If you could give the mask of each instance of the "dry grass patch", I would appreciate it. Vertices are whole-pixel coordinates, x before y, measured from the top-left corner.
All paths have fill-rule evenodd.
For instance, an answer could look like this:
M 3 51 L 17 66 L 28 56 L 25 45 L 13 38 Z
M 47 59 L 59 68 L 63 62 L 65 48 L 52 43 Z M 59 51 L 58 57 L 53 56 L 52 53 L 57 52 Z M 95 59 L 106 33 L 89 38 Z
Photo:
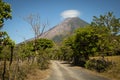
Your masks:
M 49 73 L 49 69 L 45 70 L 35 69 L 33 71 L 32 69 L 28 75 L 27 73 L 27 78 L 24 80 L 43 80 L 48 77 Z
M 120 80 L 120 56 L 109 56 L 105 57 L 105 60 L 112 61 L 114 63 L 112 67 L 108 70 L 102 73 L 99 74 L 101 74 L 112 79 L 113 80 Z M 100 57 L 91 57 L 97 59 Z
M 113 67 L 107 71 L 101 74 L 108 76 L 107 77 L 113 78 L 111 79 L 116 80 L 120 80 L 120 56 L 112 56 L 108 57 L 104 57 L 107 59 L 113 61 L 111 62 L 115 62 L 115 66 L 114 64 Z

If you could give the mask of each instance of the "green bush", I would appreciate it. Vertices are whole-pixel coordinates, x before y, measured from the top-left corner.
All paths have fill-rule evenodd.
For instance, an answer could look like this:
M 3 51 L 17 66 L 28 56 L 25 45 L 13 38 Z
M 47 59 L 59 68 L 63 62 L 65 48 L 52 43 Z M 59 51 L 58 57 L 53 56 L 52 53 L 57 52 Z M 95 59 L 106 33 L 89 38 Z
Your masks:
M 98 72 L 103 72 L 107 70 L 107 69 L 111 67 L 109 66 L 112 66 L 112 62 L 111 61 L 107 61 L 103 59 L 90 59 L 92 60 L 88 60 L 85 65 L 86 68 L 92 70 L 96 70 Z
M 43 56 L 39 56 L 39 59 L 37 61 L 38 65 L 41 70 L 48 69 L 49 67 L 49 60 L 48 60 Z
M 39 54 L 37 59 L 37 63 L 39 67 L 39 69 L 44 70 L 44 69 L 48 69 L 49 67 L 49 57 L 47 53 L 45 53 L 47 52 L 42 50 L 38 52 L 40 53 Z

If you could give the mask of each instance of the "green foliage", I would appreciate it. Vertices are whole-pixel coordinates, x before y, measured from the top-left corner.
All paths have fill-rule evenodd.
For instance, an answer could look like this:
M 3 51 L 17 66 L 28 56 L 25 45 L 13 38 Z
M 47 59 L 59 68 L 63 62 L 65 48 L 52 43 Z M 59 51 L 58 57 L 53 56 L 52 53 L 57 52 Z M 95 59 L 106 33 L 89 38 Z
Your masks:
M 8 34 L 5 32 L 0 32 L 0 54 L 3 48 L 3 46 L 5 43 L 6 38 L 8 38 Z
M 10 4 L 7 3 L 2 1 L 3 0 L 0 0 L 0 30 L 2 26 L 3 26 L 4 20 L 4 19 L 8 20 L 6 19 L 11 19 L 12 18 L 11 13 L 11 9 Z M 13 44 L 14 46 L 14 43 L 12 43 L 12 39 L 11 41 L 7 33 L 6 32 L 2 32 L 0 31 L 0 54 L 1 56 L 1 52 L 3 48 L 3 46 L 8 45 L 12 45 Z
M 101 34 L 100 36 L 97 32 L 96 34 L 95 27 L 88 26 L 88 27 L 81 28 L 77 29 L 74 35 L 70 37 L 69 37 L 63 41 L 63 47 L 61 47 L 62 55 L 64 56 L 63 59 L 65 60 L 67 58 L 71 60 L 72 62 L 73 60 L 73 64 L 78 65 L 78 64 L 82 64 L 83 67 L 85 62 L 85 61 L 89 59 L 89 55 L 93 55 L 97 50 L 97 45 L 98 47 L 99 40 L 101 36 Z
M 34 48 L 35 44 L 34 46 L 34 41 L 25 42 L 20 44 L 17 46 L 17 51 L 18 49 L 19 55 L 18 53 L 19 57 L 22 57 L 20 58 L 24 59 L 28 58 L 29 59 L 33 57 L 37 57 L 38 54 L 38 56 L 42 54 L 43 51 L 43 54 L 45 50 L 49 48 L 51 48 L 55 45 L 54 44 L 51 40 L 45 39 L 40 38 L 42 39 L 37 39 L 36 41 L 37 55 L 34 51 L 36 50 Z
M 60 49 L 60 47 L 56 46 L 54 46 L 51 50 L 50 55 L 50 59 L 54 60 L 52 59 L 61 60 L 63 59 L 62 53 Z
M 40 50 L 39 53 L 37 61 L 38 64 L 40 69 L 42 70 L 50 68 L 49 67 L 49 53 L 48 55 L 47 50 Z
M 108 13 L 104 15 L 100 15 L 99 17 L 94 16 L 93 18 L 93 22 L 90 24 L 93 26 L 103 27 L 107 27 L 111 32 L 114 36 L 115 35 L 119 33 L 120 31 L 120 18 L 116 18 L 113 14 L 113 12 L 108 12 Z
M 73 52 L 74 46 L 73 47 L 74 43 L 73 45 L 74 37 L 75 36 L 70 36 L 72 37 L 69 37 L 65 39 L 64 40 L 62 43 L 63 44 L 60 48 L 60 55 L 59 53 L 60 59 L 70 61 L 72 61 L 73 55 L 74 50 Z
M 90 59 L 92 60 L 88 60 L 85 65 L 86 68 L 88 69 L 95 70 L 99 72 L 101 72 L 105 71 L 111 67 L 112 66 L 112 62 L 111 61 L 107 61 L 103 59 L 96 59 L 98 60 L 94 59 Z
M 6 32 L 2 32 L 0 31 L 0 60 L 1 58 L 4 62 L 3 66 L 4 64 L 3 69 L 2 76 L 2 80 L 5 80 L 5 78 L 7 74 L 8 71 L 6 69 L 6 65 L 7 67 L 6 62 L 6 61 L 9 57 L 10 60 L 9 67 L 12 63 L 13 53 L 14 43 L 9 37 L 7 33 Z M 5 20 L 10 19 L 12 18 L 11 13 L 11 8 L 9 4 L 5 2 L 4 2 L 1 0 L 0 1 L 0 29 L 2 28 L 4 24 L 4 20 L 7 19 Z M 9 52 L 8 48 L 9 50 L 9 46 L 10 48 L 11 55 L 8 57 L 8 50 Z M 7 52 L 4 51 L 4 49 L 8 49 L 6 50 Z
M 74 42 L 75 36 L 70 36 L 72 37 L 69 37 L 65 39 L 64 38 L 63 44 L 64 46 L 68 46 L 72 48 L 70 49 L 74 49 Z
M 94 16 L 93 20 L 94 21 L 90 24 L 95 27 L 100 27 L 104 29 L 100 31 L 99 30 L 95 32 L 98 32 L 100 35 L 102 32 L 101 41 L 99 43 L 99 52 L 105 55 L 114 55 L 119 53 L 119 46 L 118 45 L 120 41 L 119 40 L 120 25 L 120 18 L 116 18 L 113 14 L 113 12 L 108 12 L 108 13 L 104 15 L 100 15 L 99 17 Z
M 44 50 L 48 48 L 52 48 L 54 44 L 52 41 L 47 39 L 41 38 L 42 39 L 37 39 L 36 43 L 37 45 L 36 46 L 37 50 L 42 49 Z
M 101 57 L 115 55 L 120 55 L 120 46 L 119 48 L 120 42 L 120 34 L 119 36 L 120 28 L 120 18 L 116 18 L 113 14 L 114 13 L 109 12 L 105 15 L 100 15 L 100 17 L 95 17 L 94 15 L 93 22 L 92 21 L 91 25 L 85 27 L 79 28 L 78 28 L 72 36 L 66 38 L 63 42 L 61 48 L 60 46 L 61 52 L 61 54 L 57 55 L 61 57 L 60 59 L 69 61 L 73 63 L 75 65 L 79 65 L 85 67 L 89 69 L 95 70 L 99 72 L 102 72 L 108 70 L 113 64 L 112 62 L 107 60 L 107 61 L 103 59 L 97 59 L 99 60 L 94 59 L 90 60 L 89 57 L 92 56 L 103 56 Z
M 22 59 L 22 61 L 28 60 L 28 61 L 30 64 L 37 63 L 39 67 L 39 69 L 47 69 L 49 65 L 49 54 L 48 49 L 53 47 L 54 45 L 54 43 L 50 40 L 41 38 L 39 39 L 38 39 L 34 41 L 25 42 L 18 45 L 19 53 L 20 54 L 18 54 L 20 59 Z M 34 45 L 34 43 L 35 41 L 36 45 Z M 36 47 L 36 52 L 35 50 Z
M 12 18 L 11 13 L 11 9 L 10 4 L 7 3 L 2 1 L 3 0 L 0 0 L 0 29 L 3 25 L 4 21 L 4 19 L 11 19 Z
M 109 37 L 110 39 L 110 31 L 107 29 L 109 28 L 103 27 L 87 26 L 88 27 L 78 28 L 76 31 L 74 35 L 64 40 L 63 44 L 63 48 L 65 48 L 62 53 L 65 53 L 70 55 L 71 54 L 71 56 L 69 56 L 73 61 L 74 64 L 84 64 L 82 65 L 83 67 L 85 62 L 87 62 L 85 61 L 89 59 L 89 56 L 100 55 L 104 54 L 104 55 L 112 51 L 113 48 L 111 43 L 110 42 Z M 69 52 L 69 51 L 71 48 L 73 52 L 72 54 L 70 53 Z M 64 47 L 66 47 L 70 49 L 66 52 L 67 49 Z
M 98 55 L 102 55 L 100 54 L 105 55 L 109 55 L 107 54 L 111 52 L 113 48 L 111 39 L 111 35 L 110 30 L 106 27 L 93 27 L 95 32 L 95 33 L 99 35 L 99 39 L 97 45 L 97 51 Z
M 114 40 L 112 42 L 113 50 L 112 48 L 113 52 L 112 55 L 120 55 L 120 46 L 119 48 L 120 42 L 120 35 L 118 36 L 116 36 Z
M 9 37 L 7 33 L 6 32 L 2 32 L 2 36 L 0 36 L 1 40 L 0 38 L 0 45 L 1 43 L 0 48 L 1 46 L 0 53 L 0 59 L 5 62 L 4 63 L 3 66 L 4 64 L 2 74 L 2 79 L 4 80 L 6 77 L 7 76 L 9 75 L 9 69 L 8 71 L 7 69 L 8 65 L 7 67 L 7 59 L 9 62 L 9 68 L 10 70 L 10 67 L 13 61 L 13 51 L 15 44 Z M 9 77 L 8 76 L 8 78 L 9 78 Z
M 16 56 L 19 57 L 23 61 L 26 60 L 28 58 L 28 62 L 30 59 L 31 58 L 35 56 L 34 52 L 33 52 L 33 45 L 32 42 L 22 43 L 16 46 L 16 51 L 15 52 L 16 52 Z M 17 52 L 16 52 L 17 51 Z
M 12 18 L 11 13 L 11 9 L 10 4 L 7 3 L 2 1 L 3 0 L 0 0 L 0 28 L 1 30 L 1 26 L 2 27 L 4 23 L 4 19 L 7 19 L 5 20 L 10 19 Z M 13 45 L 14 47 L 14 42 L 11 41 L 13 40 L 11 40 L 6 32 L 2 32 L 0 31 L 0 54 L 1 56 L 1 52 L 3 48 L 3 46 L 7 45 L 11 45 L 12 46 Z
M 41 39 L 37 39 L 36 43 L 36 47 L 38 52 L 37 58 L 37 62 L 39 66 L 40 69 L 47 69 L 49 66 L 49 53 L 47 52 L 48 48 L 52 48 L 54 45 L 54 44 L 51 40 L 40 38 Z
M 84 59 L 90 59 L 88 57 L 89 55 L 94 53 L 95 51 L 96 53 L 97 47 L 97 46 L 100 36 L 99 34 L 96 34 L 96 30 L 95 32 L 93 27 L 84 27 L 86 28 L 81 28 L 76 31 L 75 42 L 74 43 L 76 51 L 77 54 L 82 55 L 86 58 Z
M 6 32 L 1 32 L 2 36 L 0 36 L 0 58 L 3 58 L 3 55 L 4 55 L 4 51 L 1 51 L 7 47 L 9 48 L 5 50 L 9 52 L 9 55 L 10 55 L 10 48 L 13 48 L 15 46 L 15 42 L 11 40 L 10 38 Z M 10 56 L 9 57 L 10 57 Z
M 73 60 L 72 59 L 73 53 L 73 49 L 72 51 L 71 47 L 67 46 L 63 46 L 60 48 L 62 53 L 61 59 L 62 57 L 62 60 L 69 61 Z

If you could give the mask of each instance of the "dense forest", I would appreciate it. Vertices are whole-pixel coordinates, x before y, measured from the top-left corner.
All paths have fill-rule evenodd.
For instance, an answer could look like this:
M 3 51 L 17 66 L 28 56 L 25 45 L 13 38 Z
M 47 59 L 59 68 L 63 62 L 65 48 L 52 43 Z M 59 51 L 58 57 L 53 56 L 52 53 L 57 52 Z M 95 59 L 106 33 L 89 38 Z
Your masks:
M 119 36 L 120 30 L 120 18 L 116 18 L 113 12 L 108 12 L 108 13 L 104 15 L 100 15 L 99 17 L 94 16 L 92 21 L 89 25 L 75 30 L 73 35 L 66 37 L 58 46 L 54 41 L 47 39 L 41 38 L 37 39 L 39 31 L 36 31 L 36 29 L 39 30 L 39 28 L 37 24 L 39 24 L 39 22 L 35 21 L 34 24 L 30 23 L 32 27 L 35 34 L 35 39 L 33 39 L 29 41 L 25 41 L 19 44 L 15 44 L 15 42 L 11 39 L 7 33 L 7 32 L 2 31 L 1 28 L 4 27 L 4 21 L 12 18 L 11 12 L 11 8 L 9 4 L 4 2 L 0 0 L 0 79 L 3 80 L 22 80 L 26 77 L 30 70 L 34 68 L 38 68 L 42 70 L 48 69 L 50 64 L 50 60 L 62 60 L 67 61 L 71 64 L 74 65 L 78 65 L 89 69 L 93 69 L 99 72 L 101 72 L 106 71 L 108 67 L 111 67 L 111 65 L 115 65 L 112 61 L 107 61 L 103 58 L 106 56 L 111 56 L 120 55 L 120 34 Z M 95 56 L 99 56 L 103 57 L 99 59 L 92 59 L 89 57 L 93 57 Z M 26 21 L 31 22 L 29 21 L 35 18 L 28 19 L 28 17 Z M 43 30 L 46 25 L 46 23 L 43 27 Z M 43 33 L 42 31 L 40 35 Z

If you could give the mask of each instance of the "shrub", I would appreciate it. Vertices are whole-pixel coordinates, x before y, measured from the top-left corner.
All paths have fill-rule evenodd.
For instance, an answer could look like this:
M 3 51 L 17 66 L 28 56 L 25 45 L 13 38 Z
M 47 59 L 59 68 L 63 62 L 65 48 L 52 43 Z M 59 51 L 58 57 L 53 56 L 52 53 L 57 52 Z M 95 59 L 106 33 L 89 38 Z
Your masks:
M 37 63 L 39 67 L 39 69 L 44 70 L 44 69 L 48 69 L 49 67 L 49 57 L 47 53 L 46 52 L 46 51 L 41 50 L 39 53 L 37 61 Z
M 39 56 L 39 59 L 37 61 L 38 65 L 41 70 L 48 69 L 49 67 L 49 60 L 48 60 L 43 56 Z
M 107 61 L 103 59 L 90 59 L 92 60 L 88 60 L 85 65 L 86 68 L 92 70 L 96 70 L 98 72 L 103 72 L 107 70 L 107 69 L 111 67 L 109 66 L 112 66 L 112 62 L 111 61 Z

